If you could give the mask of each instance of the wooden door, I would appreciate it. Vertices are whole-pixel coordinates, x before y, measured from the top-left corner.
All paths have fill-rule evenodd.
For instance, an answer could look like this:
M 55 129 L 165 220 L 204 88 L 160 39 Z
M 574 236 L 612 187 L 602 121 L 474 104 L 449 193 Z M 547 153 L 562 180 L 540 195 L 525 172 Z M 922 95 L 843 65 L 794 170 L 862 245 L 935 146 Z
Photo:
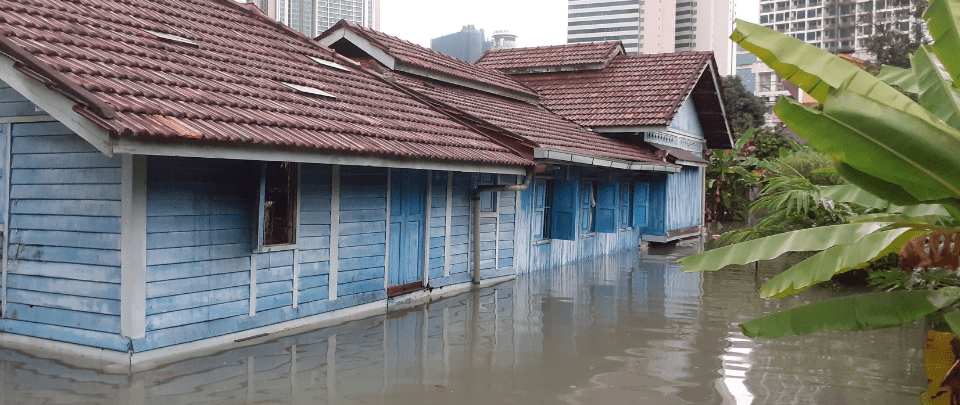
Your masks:
M 425 189 L 427 181 L 427 172 L 418 170 L 393 170 L 391 177 L 390 234 L 390 245 L 388 273 L 390 287 L 401 286 L 410 286 L 399 293 L 415 290 L 423 286 L 418 284 L 422 284 L 423 258 L 423 238 L 425 215 Z

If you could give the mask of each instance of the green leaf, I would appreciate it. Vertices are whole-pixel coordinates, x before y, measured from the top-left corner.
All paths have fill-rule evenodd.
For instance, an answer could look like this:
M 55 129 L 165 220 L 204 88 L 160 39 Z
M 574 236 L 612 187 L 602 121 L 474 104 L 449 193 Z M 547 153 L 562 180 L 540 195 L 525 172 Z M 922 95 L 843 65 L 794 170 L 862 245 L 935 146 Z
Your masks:
M 736 148 L 738 151 L 743 149 L 744 145 L 753 138 L 754 133 L 756 132 L 756 128 L 750 128 L 745 131 L 737 141 Z
M 940 217 L 950 217 L 951 215 L 944 205 L 938 204 L 922 204 L 918 205 L 906 206 L 891 205 L 886 211 L 890 213 L 899 213 L 906 216 L 915 217 L 935 216 Z
M 920 92 L 919 91 L 916 78 L 913 71 L 893 66 L 883 65 L 881 68 L 877 78 L 892 86 L 897 86 L 904 90 L 915 94 Z
M 955 82 L 960 81 L 960 32 L 960 3 L 956 0 L 932 0 L 923 17 L 927 22 L 927 29 L 933 40 L 932 48 Z
M 944 79 L 944 72 L 939 68 L 936 56 L 929 52 L 927 46 L 921 46 L 911 60 L 918 82 L 919 90 L 919 103 L 941 120 L 955 129 L 960 129 L 960 90 L 953 86 L 953 81 Z
M 886 209 L 891 203 L 870 193 L 858 186 L 853 184 L 844 184 L 846 185 L 828 186 L 820 186 L 820 195 L 824 198 L 837 202 L 844 202 L 857 204 L 863 207 L 881 209 Z
M 800 40 L 739 19 L 730 38 L 755 55 L 769 67 L 822 103 L 837 89 L 843 87 L 850 91 L 875 100 L 883 100 L 885 104 L 913 115 L 929 115 L 929 113 L 911 99 L 869 73 L 830 53 Z
M 921 203 L 900 186 L 868 174 L 862 172 L 840 161 L 836 166 L 838 173 L 845 179 L 854 185 L 863 189 L 867 192 L 892 203 L 903 205 L 913 205 Z
M 960 132 L 938 121 L 933 122 L 904 112 L 851 92 L 838 90 L 826 100 L 823 112 L 808 108 L 790 99 L 782 98 L 775 108 L 781 119 L 801 136 L 808 139 L 808 145 L 862 172 L 900 186 L 919 201 L 931 201 L 960 197 L 960 159 L 956 159 L 955 151 L 960 150 Z
M 779 298 L 799 292 L 815 284 L 829 280 L 835 275 L 866 266 L 872 261 L 893 253 L 898 252 L 903 245 L 912 238 L 929 232 L 901 228 L 867 235 L 852 244 L 834 246 L 800 262 L 767 282 L 760 288 L 760 296 L 766 298 Z
M 947 287 L 938 290 L 930 291 L 902 291 L 861 295 L 810 304 L 753 320 L 740 325 L 742 332 L 751 338 L 771 338 L 794 335 L 803 335 L 826 329 L 859 331 L 894 327 L 920 319 L 927 315 L 952 304 L 960 297 L 960 287 Z
M 951 312 L 943 314 L 943 318 L 945 322 L 946 322 L 952 333 L 956 334 L 960 334 L 960 312 Z
M 766 237 L 720 248 L 689 256 L 678 261 L 683 265 L 681 270 L 685 272 L 714 271 L 729 265 L 750 263 L 761 260 L 770 260 L 788 252 L 811 251 L 820 251 L 836 245 L 849 244 L 891 223 L 871 223 L 867 224 L 850 224 L 827 226 L 800 230 Z

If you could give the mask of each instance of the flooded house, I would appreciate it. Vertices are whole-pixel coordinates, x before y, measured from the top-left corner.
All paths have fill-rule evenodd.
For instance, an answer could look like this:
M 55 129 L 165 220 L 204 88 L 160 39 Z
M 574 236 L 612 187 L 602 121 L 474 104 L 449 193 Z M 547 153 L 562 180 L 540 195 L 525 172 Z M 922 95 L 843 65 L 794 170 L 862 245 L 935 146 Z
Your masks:
M 709 53 L 627 56 L 619 43 L 529 49 L 549 55 L 497 54 L 474 66 L 377 32 L 342 22 L 314 41 L 270 19 L 254 7 L 232 1 L 0 0 L 0 180 L 0 217 L 3 223 L 0 343 L 74 354 L 128 366 L 325 322 L 336 322 L 383 312 L 394 303 L 501 281 L 528 271 L 636 247 L 642 241 L 665 241 L 697 234 L 702 221 L 704 148 L 731 147 L 715 63 Z M 507 65 L 511 60 L 530 65 L 517 71 Z M 596 94 L 611 96 L 608 103 L 590 99 Z M 589 63 L 570 62 L 571 51 Z

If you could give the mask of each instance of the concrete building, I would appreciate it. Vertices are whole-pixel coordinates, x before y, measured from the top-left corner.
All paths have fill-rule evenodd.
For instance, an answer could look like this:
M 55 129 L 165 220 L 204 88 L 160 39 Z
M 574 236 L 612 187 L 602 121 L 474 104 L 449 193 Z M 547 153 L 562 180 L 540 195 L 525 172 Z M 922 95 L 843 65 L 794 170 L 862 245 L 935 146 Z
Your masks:
M 512 34 L 505 30 L 500 31 L 496 31 L 492 37 L 493 43 L 491 49 L 509 49 L 516 48 L 517 34 Z
M 780 96 L 789 96 L 790 94 L 782 84 L 782 77 L 755 56 L 737 45 L 736 66 L 736 75 L 740 77 L 745 89 L 762 98 L 766 105 L 765 124 L 769 126 L 782 123 L 773 111 L 773 107 Z
M 876 32 L 892 28 L 909 34 L 916 22 L 911 14 L 909 5 L 903 5 L 893 0 L 761 0 L 760 22 L 763 26 L 794 37 L 833 53 L 851 54 L 862 59 L 869 59 L 866 50 L 865 40 Z
M 467 62 L 473 63 L 480 59 L 486 51 L 492 48 L 493 43 L 487 40 L 483 29 L 478 29 L 473 25 L 466 25 L 458 32 L 431 39 L 430 49 Z
M 254 4 L 269 16 L 312 38 L 328 29 L 342 19 L 356 24 L 375 29 L 379 29 L 380 21 L 380 0 L 245 0 L 242 2 Z
M 576 43 L 618 40 L 622 41 L 626 52 L 632 54 L 643 53 L 647 54 L 692 51 L 713 51 L 722 76 L 733 74 L 734 46 L 728 38 L 734 22 L 734 0 L 703 1 L 683 0 L 626 0 L 620 1 L 598 0 L 568 0 L 568 24 L 567 43 Z

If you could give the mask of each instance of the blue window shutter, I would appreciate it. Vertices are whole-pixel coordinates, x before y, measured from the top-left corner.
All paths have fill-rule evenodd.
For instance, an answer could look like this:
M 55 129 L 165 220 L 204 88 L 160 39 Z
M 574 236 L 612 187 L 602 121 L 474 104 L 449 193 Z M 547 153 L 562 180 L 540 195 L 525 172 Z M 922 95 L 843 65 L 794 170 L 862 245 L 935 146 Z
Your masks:
M 616 218 L 617 206 L 617 182 L 599 182 L 597 187 L 595 232 L 602 233 L 612 233 L 616 232 L 617 226 Z
M 546 197 L 546 181 L 543 179 L 534 179 L 534 194 L 533 231 L 533 240 L 540 240 L 544 239 L 543 230 L 543 222 L 545 219 L 545 211 L 544 213 Z
M 619 188 L 620 186 L 620 228 L 627 228 L 632 226 L 632 219 L 631 212 L 632 214 L 631 201 L 631 190 L 629 182 L 621 182 Z
M 643 229 L 647 226 L 648 220 L 649 184 L 650 183 L 641 182 L 636 182 L 634 188 L 633 225 L 639 229 Z
M 554 184 L 552 226 L 552 232 L 551 237 L 554 239 L 571 240 L 575 240 L 577 227 L 576 221 L 577 199 L 577 181 L 555 180 Z

